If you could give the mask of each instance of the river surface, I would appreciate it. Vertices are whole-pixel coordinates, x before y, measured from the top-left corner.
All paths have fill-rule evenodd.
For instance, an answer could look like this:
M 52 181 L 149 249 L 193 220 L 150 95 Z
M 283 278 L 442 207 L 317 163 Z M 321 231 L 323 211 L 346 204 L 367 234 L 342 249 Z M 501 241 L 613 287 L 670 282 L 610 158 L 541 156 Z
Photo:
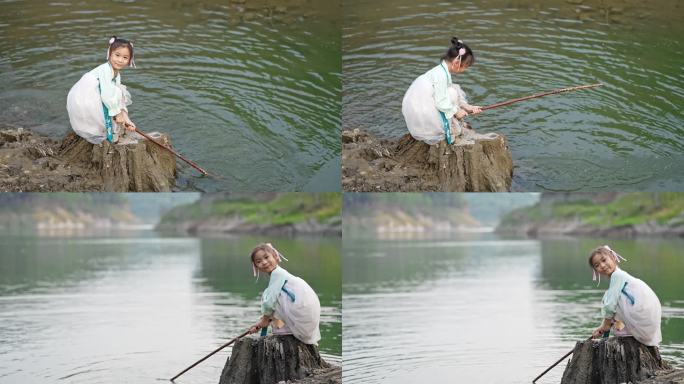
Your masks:
M 25 127 L 59 139 L 71 128 L 65 106 L 68 90 L 86 72 L 105 62 L 108 38 L 112 35 L 134 40 L 137 69 L 124 69 L 122 79 L 132 93 L 133 105 L 129 107 L 131 118 L 142 131 L 162 131 L 168 133 L 176 150 L 220 178 L 200 178 L 198 173 L 187 166 L 178 183 L 182 190 L 211 191 L 340 191 L 340 102 L 341 84 L 340 37 L 340 3 L 315 0 L 197 1 L 75 1 L 1 0 L 0 8 L 0 127 Z
M 586 254 L 595 247 L 607 243 L 629 260 L 621 265 L 625 270 L 648 283 L 657 294 L 663 306 L 661 353 L 665 359 L 684 368 L 684 296 L 681 286 L 684 263 L 681 258 L 683 239 L 639 239 L 635 240 L 579 239 L 545 240 L 503 239 L 491 234 L 479 235 L 447 234 L 431 238 L 391 239 L 345 238 L 343 246 L 343 352 L 344 360 L 343 375 L 345 383 L 391 383 L 442 382 L 448 376 L 449 382 L 468 383 L 528 383 L 572 348 L 578 340 L 585 339 L 600 322 L 600 300 L 609 283 L 604 280 L 598 288 L 592 282 Z M 565 366 L 565 361 L 545 375 L 538 383 L 559 383 Z
M 1 383 L 157 383 L 168 379 L 245 330 L 259 319 L 260 294 L 267 285 L 267 279 L 253 280 L 248 254 L 254 245 L 264 239 L 247 236 L 209 239 L 160 237 L 150 230 L 95 236 L 68 237 L 0 236 L 0 379 Z M 289 258 L 284 267 L 307 281 L 319 295 L 322 307 L 320 348 L 325 359 L 341 363 L 341 242 L 339 238 L 272 238 L 273 243 Z M 180 377 L 176 383 L 217 383 L 222 369 L 230 352 L 228 347 Z
M 549 1 L 507 0 L 461 1 L 454 3 L 419 0 L 345 0 L 344 5 L 343 30 L 343 129 L 361 128 L 382 137 L 398 137 L 408 132 L 401 113 L 401 104 L 404 93 L 414 79 L 437 64 L 453 36 L 458 36 L 474 50 L 476 63 L 465 72 L 452 77 L 468 95 L 471 104 L 483 106 L 544 91 L 584 84 L 602 83 L 604 87 L 535 99 L 488 111 L 468 119 L 477 132 L 501 132 L 507 137 L 515 165 L 513 189 L 521 191 L 684 190 L 684 184 L 684 70 L 683 22 L 684 4 L 680 1 L 553 0 Z

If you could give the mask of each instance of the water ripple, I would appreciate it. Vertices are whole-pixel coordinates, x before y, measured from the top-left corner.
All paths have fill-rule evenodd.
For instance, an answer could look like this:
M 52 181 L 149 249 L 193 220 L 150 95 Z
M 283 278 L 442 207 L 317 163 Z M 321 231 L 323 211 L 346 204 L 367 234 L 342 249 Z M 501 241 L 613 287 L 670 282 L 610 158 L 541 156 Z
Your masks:
M 436 64 L 453 34 L 463 38 L 475 51 L 476 65 L 455 79 L 467 92 L 471 103 L 485 105 L 538 92 L 581 84 L 603 82 L 603 88 L 546 97 L 512 105 L 469 118 L 475 129 L 486 132 L 497 131 L 506 135 L 514 158 L 516 190 L 546 190 L 563 191 L 623 187 L 629 190 L 662 190 L 664 184 L 675 190 L 684 189 L 684 168 L 679 155 L 684 149 L 684 116 L 680 107 L 684 91 L 681 46 L 676 39 L 684 30 L 675 22 L 673 2 L 659 1 L 655 11 L 644 13 L 643 5 L 636 2 L 619 6 L 591 0 L 575 5 L 559 0 L 541 6 L 527 1 L 460 2 L 458 7 L 402 1 L 399 6 L 361 0 L 351 0 L 343 28 L 343 63 L 345 78 L 343 94 L 343 124 L 345 129 L 362 128 L 383 137 L 395 137 L 405 133 L 406 128 L 400 112 L 403 94 L 414 78 Z M 562 163 L 546 163 L 549 157 L 563 158 Z M 467 20 L 467 29 L 462 26 L 453 20 Z M 594 159 L 589 169 L 582 161 Z M 617 169 L 611 165 L 621 163 L 630 163 Z

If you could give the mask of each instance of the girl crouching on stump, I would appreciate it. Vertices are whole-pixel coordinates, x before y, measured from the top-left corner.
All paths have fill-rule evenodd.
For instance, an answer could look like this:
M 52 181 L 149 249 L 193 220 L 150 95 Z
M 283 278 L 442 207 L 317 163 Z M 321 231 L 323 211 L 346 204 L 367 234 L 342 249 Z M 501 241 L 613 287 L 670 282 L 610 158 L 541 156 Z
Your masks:
M 459 143 L 465 124 L 463 118 L 470 113 L 477 114 L 481 112 L 481 107 L 468 104 L 465 94 L 458 85 L 452 83 L 452 76 L 462 73 L 475 62 L 473 51 L 459 39 L 455 36 L 451 41 L 451 46 L 442 57 L 439 64 L 414 80 L 406 92 L 402 102 L 402 113 L 405 119 L 408 130 L 415 139 L 423 141 L 430 145 L 436 144 L 445 139 L 449 145 Z
M 112 36 L 108 42 L 107 61 L 83 75 L 79 81 L 70 89 L 67 98 L 67 109 L 71 125 L 75 133 L 91 143 L 98 144 L 105 140 L 112 143 L 117 142 L 119 138 L 126 130 L 135 131 L 136 125 L 129 119 L 127 106 L 131 104 L 131 97 L 125 85 L 121 84 L 120 71 L 127 67 L 135 67 L 133 44 L 129 41 Z
M 255 246 L 251 254 L 253 272 L 257 279 L 260 272 L 270 275 L 268 287 L 263 291 L 261 308 L 262 316 L 258 322 L 250 328 L 250 333 L 254 333 L 272 323 L 272 333 L 277 334 L 291 334 L 305 344 L 317 344 L 321 337 L 319 328 L 320 318 L 320 302 L 315 292 L 304 280 L 291 274 L 279 265 L 281 259 L 286 260 L 269 242 Z
M 603 317 L 603 323 L 592 332 L 592 337 L 599 337 L 612 328 L 616 336 L 632 336 L 641 343 L 648 346 L 657 346 L 662 340 L 660 325 L 661 319 L 661 305 L 655 293 L 645 282 L 632 276 L 617 266 L 621 259 L 625 260 L 608 246 L 604 245 L 595 249 L 589 257 L 589 263 L 593 270 L 594 281 L 602 275 L 610 278 L 610 284 L 602 299 L 601 313 Z

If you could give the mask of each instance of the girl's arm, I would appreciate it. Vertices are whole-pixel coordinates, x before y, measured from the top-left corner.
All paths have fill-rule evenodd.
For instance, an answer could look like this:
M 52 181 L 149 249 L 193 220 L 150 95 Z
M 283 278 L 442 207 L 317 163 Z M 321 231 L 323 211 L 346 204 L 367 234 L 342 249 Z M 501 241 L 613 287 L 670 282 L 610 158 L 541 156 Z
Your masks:
M 121 103 L 120 97 L 120 92 L 116 84 L 116 80 L 114 80 L 112 76 L 111 68 L 108 64 L 97 67 L 97 73 L 96 75 L 99 81 L 100 93 L 101 99 L 103 103 L 108 109 L 109 115 L 113 117 L 120 114 L 125 108 Z
M 271 273 L 268 288 L 263 292 L 261 310 L 263 315 L 272 315 L 275 310 L 276 303 L 281 290 L 290 273 L 279 267 Z
M 615 315 L 617 308 L 619 296 L 627 277 L 625 273 L 619 269 L 616 269 L 610 277 L 610 284 L 608 289 L 605 293 L 602 300 L 601 314 L 605 318 L 611 318 Z
M 465 94 L 461 88 L 458 84 L 451 84 L 451 91 L 455 93 L 456 100 L 458 101 L 458 105 L 459 109 L 456 115 L 456 117 L 460 119 L 466 116 L 470 113 L 476 114 L 481 112 L 480 107 L 470 105 Z

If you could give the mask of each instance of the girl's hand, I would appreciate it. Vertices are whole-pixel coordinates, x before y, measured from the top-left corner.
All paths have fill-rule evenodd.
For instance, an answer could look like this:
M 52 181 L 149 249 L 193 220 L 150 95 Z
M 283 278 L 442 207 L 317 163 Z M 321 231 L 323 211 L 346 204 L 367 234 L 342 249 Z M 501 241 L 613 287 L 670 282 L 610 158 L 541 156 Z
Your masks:
M 131 131 L 135 131 L 137 128 L 135 124 L 131 121 L 129 120 L 124 123 L 125 127 L 126 130 Z
M 469 113 L 464 110 L 459 110 L 455 115 L 457 119 L 461 119 L 468 115 L 468 114 Z
M 482 112 L 482 110 L 480 106 L 472 106 L 470 111 L 469 112 L 473 114 L 478 114 Z
M 120 112 L 120 113 L 114 116 L 113 118 L 114 122 L 115 122 L 120 125 L 124 124 L 125 120 L 123 114 L 123 112 Z
M 611 326 L 610 320 L 606 319 L 603 323 L 592 332 L 592 336 L 593 338 L 597 338 L 601 336 L 606 332 L 610 330 Z
M 249 329 L 250 334 L 255 333 L 261 329 L 265 327 L 270 323 L 271 319 L 265 316 L 261 316 L 263 317 L 254 325 Z
M 598 338 L 602 336 L 605 331 L 601 328 L 603 327 L 597 327 L 592 333 L 592 338 Z

